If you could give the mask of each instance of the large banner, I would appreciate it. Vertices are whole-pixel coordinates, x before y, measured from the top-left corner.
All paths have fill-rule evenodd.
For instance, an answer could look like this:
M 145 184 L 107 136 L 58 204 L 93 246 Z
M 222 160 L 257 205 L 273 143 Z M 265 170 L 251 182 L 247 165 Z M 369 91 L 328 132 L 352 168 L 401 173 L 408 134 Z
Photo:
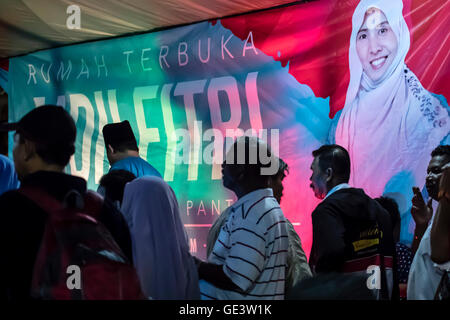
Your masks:
M 444 0 L 330 1 L 311 2 L 151 33 L 63 47 L 10 59 L 9 121 L 16 121 L 33 108 L 45 104 L 59 104 L 72 113 L 77 125 L 76 151 L 66 171 L 84 177 L 90 188 L 96 190 L 98 181 L 109 170 L 101 128 L 108 123 L 129 120 L 137 138 L 141 156 L 158 169 L 177 195 L 193 254 L 205 259 L 207 230 L 221 212 L 236 200 L 235 195 L 222 186 L 220 165 L 225 151 L 235 137 L 252 131 L 267 141 L 273 149 L 289 166 L 289 173 L 285 180 L 281 208 L 297 230 L 308 257 L 312 242 L 311 213 L 319 202 L 310 187 L 312 151 L 325 143 L 339 143 L 349 150 L 352 160 L 351 185 L 364 188 L 371 197 L 386 195 L 397 199 L 402 215 L 402 242 L 410 244 L 414 227 L 410 214 L 412 186 L 424 187 L 426 170 L 432 149 L 448 138 L 450 123 L 446 98 L 450 95 L 448 81 L 450 77 L 449 2 Z

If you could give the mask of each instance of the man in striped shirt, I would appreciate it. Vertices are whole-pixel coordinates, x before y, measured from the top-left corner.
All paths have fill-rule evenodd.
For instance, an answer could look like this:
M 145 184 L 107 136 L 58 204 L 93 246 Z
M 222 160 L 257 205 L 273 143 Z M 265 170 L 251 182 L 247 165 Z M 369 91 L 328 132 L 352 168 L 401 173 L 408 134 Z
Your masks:
M 288 238 L 286 220 L 269 185 L 269 178 L 274 172 L 261 170 L 277 160 L 271 153 L 266 144 L 254 137 L 242 137 L 235 143 L 227 154 L 226 160 L 222 166 L 223 180 L 224 186 L 231 190 L 237 195 L 238 201 L 229 208 L 230 213 L 220 232 L 217 240 L 207 262 L 198 261 L 198 267 L 202 299 L 284 299 L 284 292 L 286 272 L 286 263 L 288 248 Z M 270 160 L 268 165 L 262 165 L 261 154 L 269 155 Z M 256 163 L 252 163 L 251 153 L 258 155 Z M 239 155 L 243 150 L 245 154 L 245 161 Z M 275 173 L 278 169 L 278 165 L 274 164 Z

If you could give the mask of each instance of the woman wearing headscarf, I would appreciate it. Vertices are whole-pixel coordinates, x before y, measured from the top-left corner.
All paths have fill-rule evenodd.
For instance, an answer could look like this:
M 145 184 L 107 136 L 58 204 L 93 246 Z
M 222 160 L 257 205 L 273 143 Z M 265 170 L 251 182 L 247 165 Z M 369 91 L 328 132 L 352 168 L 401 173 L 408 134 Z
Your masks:
M 362 0 L 353 13 L 349 53 L 350 81 L 347 92 L 345 105 L 337 125 L 335 137 L 336 143 L 346 148 L 350 154 L 352 167 L 350 183 L 355 187 L 361 187 L 373 198 L 388 192 L 397 192 L 410 195 L 412 186 L 423 186 L 431 151 L 450 133 L 450 121 L 446 103 L 442 97 L 438 97 L 424 89 L 417 77 L 405 64 L 405 58 L 410 46 L 410 34 L 402 13 L 403 4 L 401 0 Z
M 13 161 L 12 161 L 4 155 L 0 155 L 0 195 L 7 191 L 12 190 L 18 189 L 20 184 L 16 173 Z
M 147 176 L 132 181 L 126 184 L 123 201 L 121 209 L 129 226 L 132 240 L 133 261 L 140 279 L 142 288 L 146 296 L 152 299 L 162 299 L 166 300 L 175 299 L 200 299 L 197 270 L 193 257 L 190 255 L 187 236 L 179 214 L 178 202 L 172 189 L 162 178 Z

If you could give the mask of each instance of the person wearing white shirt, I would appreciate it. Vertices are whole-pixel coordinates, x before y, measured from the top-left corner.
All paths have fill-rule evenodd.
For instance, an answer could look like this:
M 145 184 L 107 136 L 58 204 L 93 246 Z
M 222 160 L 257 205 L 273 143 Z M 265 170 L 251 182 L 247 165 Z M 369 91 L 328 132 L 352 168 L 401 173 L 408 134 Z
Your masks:
M 222 166 L 223 180 L 224 186 L 236 194 L 238 201 L 230 207 L 230 212 L 219 232 L 218 238 L 206 263 L 197 259 L 201 297 L 206 300 L 213 299 L 226 300 L 257 299 L 279 300 L 284 299 L 285 290 L 286 268 L 288 249 L 288 234 L 286 220 L 269 184 L 269 177 L 275 173 L 264 175 L 261 170 L 263 166 L 260 158 L 255 165 L 249 160 L 252 150 L 260 156 L 262 148 L 274 159 L 266 145 L 258 139 L 250 137 L 243 137 L 238 139 L 227 154 L 226 160 Z M 245 149 L 245 163 L 240 163 L 238 153 Z
M 438 200 L 439 185 L 443 170 L 444 165 L 450 162 L 450 145 L 444 146 L 439 146 L 432 151 L 430 161 L 427 170 L 426 183 L 425 185 L 430 198 L 427 205 L 417 188 L 413 189 L 415 194 L 412 200 L 413 206 L 411 212 L 416 224 L 413 246 L 414 248 L 414 243 L 420 241 L 420 243 L 414 257 L 409 274 L 408 282 L 407 295 L 408 300 L 433 300 L 443 273 L 443 271 L 435 265 L 431 258 L 431 251 L 430 234 L 434 218 L 433 215 L 432 200 Z M 422 230 L 425 230 L 422 237 Z

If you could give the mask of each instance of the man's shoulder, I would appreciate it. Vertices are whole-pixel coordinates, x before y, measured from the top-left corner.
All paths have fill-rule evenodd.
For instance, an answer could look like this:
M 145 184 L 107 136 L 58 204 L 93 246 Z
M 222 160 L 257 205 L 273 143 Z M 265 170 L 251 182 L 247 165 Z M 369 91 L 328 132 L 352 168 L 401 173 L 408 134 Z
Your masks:
M 22 221 L 26 220 L 26 217 L 29 216 L 37 217 L 42 211 L 33 201 L 29 199 L 18 190 L 14 190 L 3 193 L 0 197 L 0 206 L 2 214 L 2 219 L 6 224 L 5 220 L 10 221 L 15 220 Z
M 320 210 L 335 210 L 339 211 L 339 205 L 345 203 L 361 203 L 361 201 L 366 202 L 375 201 L 368 196 L 362 189 L 356 188 L 347 188 L 338 190 L 323 200 L 316 208 Z
M 324 200 L 332 199 L 336 200 L 351 197 L 355 197 L 368 198 L 369 196 L 365 193 L 363 189 L 351 187 L 347 188 L 344 188 L 336 191 L 332 194 L 326 199 Z
M 111 165 L 111 169 L 115 168 L 120 169 L 128 166 L 131 164 L 142 164 L 144 161 L 144 163 L 147 162 L 139 157 L 127 157 L 118 161 Z
M 146 170 L 149 174 L 154 175 L 159 177 L 163 177 L 161 175 L 156 168 L 147 161 L 139 157 L 137 158 L 140 160 L 138 160 L 141 165 L 146 168 Z
M 347 188 L 339 190 L 332 194 L 321 202 L 316 208 L 313 212 L 313 215 L 319 212 L 338 213 L 340 212 L 348 214 L 362 209 L 365 211 L 376 212 L 377 216 L 378 215 L 390 216 L 378 203 L 378 202 L 368 196 L 362 189 L 356 188 Z
M 5 209 L 5 206 L 8 206 L 14 204 L 23 204 L 23 201 L 26 197 L 17 190 L 10 190 L 0 195 L 0 205 L 2 209 Z
M 132 156 L 125 158 L 118 162 L 118 163 L 122 162 L 123 163 L 131 163 L 143 166 L 152 166 L 146 160 L 140 157 Z
M 276 200 L 272 195 L 262 195 L 253 197 L 244 203 L 243 203 L 241 207 L 236 210 L 238 212 L 240 211 L 243 219 L 255 222 L 259 224 L 267 215 L 271 216 L 278 213 L 282 213 L 282 211 L 279 204 Z
M 161 177 L 161 174 L 148 162 L 140 157 L 136 157 L 132 156 L 133 157 L 128 157 L 121 160 L 112 165 L 110 170 L 123 169 L 131 172 L 138 176 L 145 175 L 152 175 Z
M 313 216 L 318 214 L 327 212 L 331 213 L 335 212 L 339 212 L 339 208 L 336 203 L 339 203 L 339 199 L 335 198 L 334 194 L 329 197 L 325 199 L 317 205 L 317 207 L 313 210 L 312 214 Z
M 352 188 L 345 188 L 347 189 L 342 189 L 335 192 L 321 202 L 317 206 L 312 212 L 312 216 L 314 220 L 324 216 L 331 216 L 335 217 L 345 213 L 346 208 L 343 204 L 352 200 L 350 200 L 353 193 Z

